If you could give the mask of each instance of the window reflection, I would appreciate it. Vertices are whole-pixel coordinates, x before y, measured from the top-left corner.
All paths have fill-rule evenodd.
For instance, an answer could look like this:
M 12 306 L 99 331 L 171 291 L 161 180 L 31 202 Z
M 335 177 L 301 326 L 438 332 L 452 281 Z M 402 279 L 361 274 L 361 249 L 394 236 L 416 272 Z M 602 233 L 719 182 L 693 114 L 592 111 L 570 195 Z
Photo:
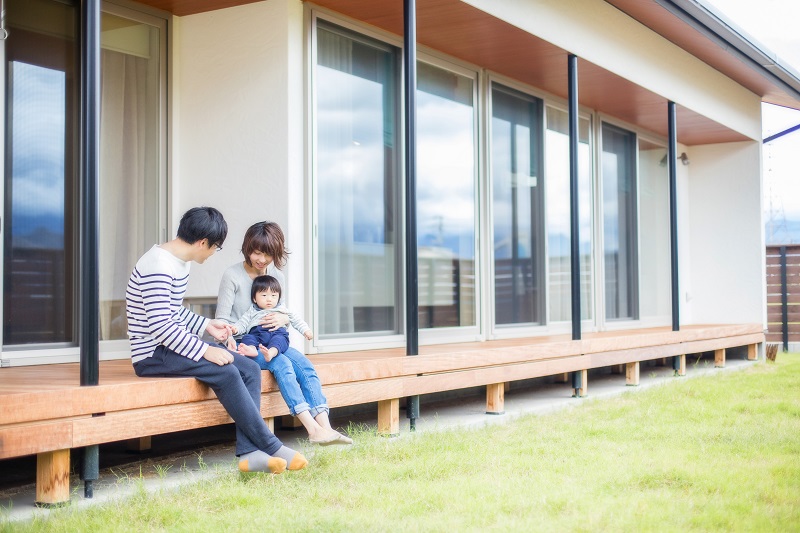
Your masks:
M 547 111 L 547 129 L 545 134 L 547 190 L 548 285 L 549 297 L 549 321 L 554 322 L 571 321 L 570 182 L 569 153 L 569 134 L 568 113 L 548 106 Z M 579 233 L 581 308 L 581 319 L 592 319 L 593 302 L 592 233 L 592 203 L 593 199 L 591 149 L 589 144 L 590 132 L 590 120 L 581 118 L 579 122 L 578 164 L 579 168 Z
M 49 0 L 12 0 L 7 3 L 9 37 L 7 41 L 9 134 L 7 138 L 6 198 L 4 284 L 4 344 L 75 342 L 75 282 L 77 239 L 77 179 L 78 97 L 75 7 L 69 2 Z M 130 271 L 138 257 L 159 238 L 159 193 L 161 174 L 161 92 L 160 31 L 157 27 L 103 12 L 101 21 L 100 170 L 99 286 L 101 340 L 126 338 L 124 291 Z
M 9 36 L 6 42 L 8 111 L 7 118 L 10 126 L 6 139 L 3 302 L 4 306 L 4 345 L 74 341 L 74 296 L 73 269 L 76 247 L 72 208 L 76 173 L 75 137 L 77 108 L 76 53 L 74 37 L 75 9 L 68 5 L 40 0 L 17 1 L 7 3 Z
M 473 80 L 425 63 L 418 63 L 417 120 L 417 215 L 419 282 L 419 323 L 421 328 L 471 326 L 476 324 L 475 299 L 475 213 L 476 205 L 475 182 Z
M 491 126 L 495 305 L 495 324 L 541 323 L 544 319 L 544 240 L 542 203 L 544 182 L 542 178 L 542 108 L 541 101 L 493 83 L 492 94 L 492 122 Z
M 607 124 L 603 124 L 602 139 L 603 226 L 604 246 L 605 298 L 606 319 L 638 319 L 637 229 L 636 216 L 635 134 Z
M 316 70 L 317 168 L 320 333 L 322 337 L 361 332 L 397 333 L 397 274 L 396 276 L 397 246 L 395 119 L 396 50 L 321 22 L 318 31 L 318 65 Z

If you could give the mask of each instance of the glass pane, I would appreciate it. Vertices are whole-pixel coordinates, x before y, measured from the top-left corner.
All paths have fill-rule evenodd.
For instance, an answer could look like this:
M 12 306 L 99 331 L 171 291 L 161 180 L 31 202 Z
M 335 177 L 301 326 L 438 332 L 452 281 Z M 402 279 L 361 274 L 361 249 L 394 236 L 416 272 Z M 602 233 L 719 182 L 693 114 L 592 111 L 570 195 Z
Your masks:
M 74 263 L 76 250 L 73 206 L 76 171 L 77 85 L 74 33 L 75 15 L 73 7 L 60 3 L 37 0 L 17 0 L 6 3 L 9 33 L 6 49 L 8 135 L 6 140 L 4 247 L 4 341 L 6 345 L 74 341 Z
M 316 70 L 317 167 L 319 298 L 320 336 L 371 332 L 398 333 L 398 283 L 396 268 L 398 254 L 396 172 L 395 92 L 397 52 L 321 23 L 318 32 L 318 64 Z
M 417 170 L 418 174 L 417 201 L 419 327 L 424 328 L 471 326 L 476 324 L 475 297 L 475 170 L 473 80 L 469 78 L 423 63 L 418 63 L 417 118 Z
M 547 110 L 546 151 L 547 200 L 548 272 L 549 321 L 554 322 L 571 321 L 571 259 L 569 138 L 568 113 L 548 106 Z M 593 198 L 592 177 L 593 171 L 590 143 L 590 121 L 581 117 L 579 124 L 578 164 L 579 168 L 579 231 L 581 314 L 582 320 L 591 319 L 593 307 L 592 220 L 592 206 Z
M 159 216 L 152 216 L 158 212 L 159 200 L 160 154 L 161 133 L 160 128 L 160 29 L 149 25 L 103 12 L 101 23 L 101 69 L 100 210 L 100 241 L 99 245 L 100 267 L 100 332 L 102 340 L 126 338 L 125 289 L 130 270 L 140 255 L 159 240 Z
M 542 201 L 543 197 L 542 162 L 542 108 L 541 101 L 493 84 L 492 95 L 492 120 L 491 129 L 494 253 L 495 324 L 540 323 L 544 321 L 544 242 Z
M 671 273 L 669 203 L 669 176 L 666 163 L 667 151 L 665 147 L 639 139 L 639 195 L 640 209 L 639 222 L 642 235 L 648 236 L 640 242 L 639 249 L 640 273 L 640 317 L 668 317 L 671 313 Z
M 638 319 L 637 270 L 636 180 L 635 167 L 635 135 L 630 132 L 603 123 L 602 144 L 603 221 L 604 247 L 605 296 L 606 319 Z

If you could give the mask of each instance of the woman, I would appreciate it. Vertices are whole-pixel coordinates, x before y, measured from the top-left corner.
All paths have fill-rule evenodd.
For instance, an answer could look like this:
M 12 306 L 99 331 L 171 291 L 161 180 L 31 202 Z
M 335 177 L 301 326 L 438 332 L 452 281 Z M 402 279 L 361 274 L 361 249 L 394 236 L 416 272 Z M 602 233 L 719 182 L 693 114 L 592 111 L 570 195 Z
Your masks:
M 284 289 L 279 304 L 284 303 L 286 291 L 284 274 L 278 269 L 285 265 L 288 253 L 284 244 L 284 234 L 275 222 L 259 222 L 248 228 L 242 244 L 243 262 L 232 265 L 224 273 L 220 285 L 216 313 L 216 318 L 234 323 L 252 306 L 251 295 L 252 281 L 258 276 L 267 274 L 276 278 Z M 263 369 L 269 370 L 275 378 L 292 415 L 297 417 L 308 432 L 310 442 L 321 445 L 338 444 L 351 444 L 352 440 L 336 431 L 330 426 L 328 402 L 322 392 L 320 380 L 311 362 L 302 354 L 291 346 L 282 354 L 268 361 L 266 347 L 261 346 L 255 359 Z M 270 329 L 287 326 L 290 317 L 281 313 L 270 313 L 259 322 Z

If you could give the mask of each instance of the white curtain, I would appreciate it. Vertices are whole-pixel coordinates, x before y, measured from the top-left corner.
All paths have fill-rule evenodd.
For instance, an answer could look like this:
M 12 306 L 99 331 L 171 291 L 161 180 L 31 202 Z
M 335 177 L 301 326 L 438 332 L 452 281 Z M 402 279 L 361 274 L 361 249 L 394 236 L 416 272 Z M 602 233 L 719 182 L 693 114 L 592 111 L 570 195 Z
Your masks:
M 352 277 L 354 272 L 354 204 L 353 177 L 353 132 L 354 108 L 352 88 L 352 39 L 326 31 L 319 31 L 317 80 L 318 92 L 318 195 L 320 238 L 320 307 L 321 334 L 349 333 L 354 331 L 354 281 Z
M 100 320 L 101 340 L 126 338 L 126 328 L 124 301 L 127 280 L 136 261 L 157 235 L 157 196 L 153 183 L 158 181 L 157 170 L 157 120 L 148 120 L 148 108 L 152 112 L 153 106 L 148 104 L 153 76 L 148 75 L 150 59 L 109 50 L 101 50 L 101 126 L 100 157 L 100 266 Z

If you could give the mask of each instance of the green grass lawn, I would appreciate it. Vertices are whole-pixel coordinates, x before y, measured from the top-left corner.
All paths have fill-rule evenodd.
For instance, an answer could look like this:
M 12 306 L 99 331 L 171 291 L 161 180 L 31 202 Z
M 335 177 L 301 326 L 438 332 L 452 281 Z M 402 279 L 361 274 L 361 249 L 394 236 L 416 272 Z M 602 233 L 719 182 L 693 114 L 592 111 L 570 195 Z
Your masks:
M 356 434 L 356 445 L 347 449 L 317 449 L 308 468 L 302 472 L 242 479 L 234 469 L 177 491 L 138 495 L 116 503 L 84 509 L 66 508 L 28 523 L 0 523 L 0 529 L 45 531 L 435 531 L 490 530 L 503 531 L 800 531 L 800 354 L 780 354 L 776 363 L 759 363 L 745 370 L 689 379 L 678 378 L 666 385 L 609 399 L 587 401 L 580 407 L 473 430 L 430 432 L 389 440 L 364 431 Z

